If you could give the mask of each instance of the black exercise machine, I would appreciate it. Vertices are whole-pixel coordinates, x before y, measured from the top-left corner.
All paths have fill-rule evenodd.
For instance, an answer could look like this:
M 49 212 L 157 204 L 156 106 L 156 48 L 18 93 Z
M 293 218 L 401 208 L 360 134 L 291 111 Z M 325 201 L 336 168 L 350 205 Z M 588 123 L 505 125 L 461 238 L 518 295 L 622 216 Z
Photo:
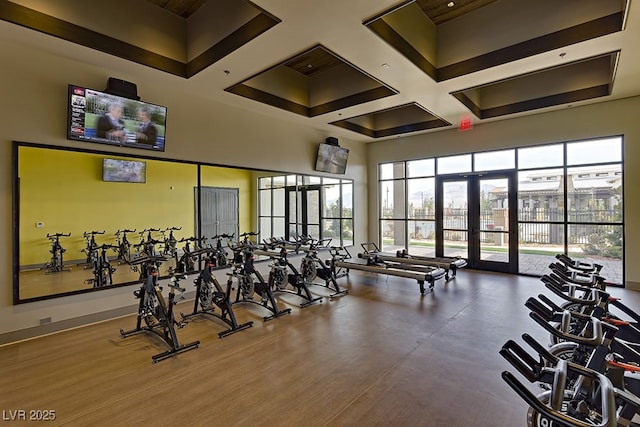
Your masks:
M 67 237 L 71 236 L 71 233 L 66 234 L 62 233 L 56 233 L 52 235 L 47 233 L 46 238 L 50 240 L 51 244 L 50 252 L 52 255 L 50 262 L 44 265 L 45 274 L 55 273 L 65 271 L 69 272 L 71 269 L 64 269 L 63 253 L 67 251 L 61 246 L 60 241 L 60 237 Z
M 341 289 L 337 281 L 338 278 L 348 275 L 348 269 L 338 266 L 338 261 L 344 261 L 351 258 L 351 256 L 347 249 L 343 247 L 328 246 L 332 239 L 315 240 L 317 239 L 311 239 L 307 241 L 309 248 L 304 250 L 305 254 L 301 261 L 300 271 L 306 283 L 325 287 L 334 291 L 329 298 L 348 293 L 348 289 Z M 331 256 L 330 260 L 325 261 L 319 257 L 319 249 L 328 249 Z M 313 281 L 318 277 L 325 282 L 321 284 Z
M 216 243 L 212 253 L 211 260 L 215 265 L 215 267 L 226 267 L 229 265 L 228 254 L 222 243 L 223 239 L 227 239 L 227 242 L 231 241 L 234 237 L 235 233 L 231 234 L 225 234 L 220 234 L 212 237 L 212 239 L 216 240 Z
M 198 255 L 198 253 L 191 249 L 191 243 L 198 240 L 194 237 L 190 237 L 188 238 L 183 238 L 178 241 L 180 243 L 185 243 L 183 249 L 183 253 L 178 259 L 177 252 L 173 254 L 176 259 L 176 271 L 179 273 L 186 273 L 195 271 L 195 259 Z
M 445 276 L 445 280 L 455 279 L 458 269 L 466 267 L 467 261 L 461 257 L 432 257 L 413 255 L 409 254 L 405 248 L 396 252 L 395 256 L 379 252 L 379 258 L 384 261 L 388 261 L 413 264 L 418 265 L 424 265 L 434 267 L 442 268 L 446 271 Z M 374 243 L 368 243 L 375 245 Z
M 280 292 L 293 294 L 306 300 L 306 301 L 300 304 L 301 309 L 321 300 L 322 302 L 322 297 L 314 297 L 307 286 L 312 282 L 306 280 L 291 263 L 288 259 L 288 252 L 286 248 L 282 247 L 279 252 L 278 256 L 270 256 L 273 261 L 270 265 L 271 269 L 268 278 L 268 286 L 275 292 Z M 291 285 L 295 290 L 288 289 L 286 285 Z
M 413 279 L 418 282 L 421 294 L 425 294 L 425 282 L 428 283 L 429 291 L 433 290 L 436 280 L 444 277 L 446 273 L 443 268 L 403 263 L 399 262 L 385 261 L 376 256 L 371 249 L 377 247 L 374 243 L 369 242 L 361 244 L 364 252 L 357 254 L 362 261 L 336 261 L 336 266 L 342 268 L 358 270 L 369 272 Z
M 117 254 L 117 259 L 120 264 L 124 263 L 128 263 L 131 259 L 131 244 L 127 237 L 127 233 L 133 233 L 137 230 L 123 229 L 124 230 L 119 230 L 115 233 L 118 249 Z
M 154 239 L 152 233 L 155 232 L 159 232 L 161 229 L 151 228 L 149 229 L 145 229 L 139 232 L 140 238 L 140 242 L 134 245 L 134 246 L 138 252 L 139 256 L 145 257 L 154 257 L 157 255 L 156 250 L 156 245 L 164 242 L 165 241 Z M 145 239 L 145 232 L 147 235 Z
M 226 274 L 229 276 L 227 286 L 233 286 L 234 279 L 238 282 L 238 287 L 235 300 L 233 304 L 244 302 L 258 305 L 270 311 L 272 315 L 263 317 L 264 322 L 292 312 L 290 308 L 280 310 L 269 285 L 264 279 L 261 273 L 256 269 L 254 264 L 255 258 L 253 251 L 254 247 L 253 243 L 249 241 L 249 236 L 257 235 L 259 233 L 243 233 L 239 237 L 243 238 L 243 241 L 231 247 L 234 253 L 232 265 L 232 272 Z M 255 301 L 253 298 L 254 293 L 260 295 L 260 301 Z
M 103 245 L 96 247 L 94 251 L 99 252 L 99 256 L 92 260 L 93 273 L 94 277 L 91 279 L 86 279 L 84 283 L 91 284 L 96 288 L 111 285 L 113 282 L 112 274 L 116 271 L 116 268 L 112 267 L 107 256 L 107 250 L 112 249 L 117 252 L 119 246 L 104 244 Z
M 169 227 L 165 229 L 160 231 L 163 237 L 163 241 L 164 245 L 162 253 L 164 255 L 173 257 L 177 252 L 177 242 L 178 242 L 173 233 L 174 231 L 178 231 L 182 229 L 182 227 Z M 167 230 L 169 232 L 169 236 L 167 238 L 166 234 Z
M 100 232 L 98 231 L 83 232 L 83 236 L 85 240 L 86 247 L 80 251 L 87 254 L 86 262 L 90 267 L 94 264 L 98 257 L 98 252 L 97 250 L 98 246 L 95 240 L 95 235 L 101 235 L 106 234 L 104 230 Z
M 143 332 L 152 332 L 160 337 L 171 348 L 164 352 L 152 356 L 152 362 L 155 363 L 183 352 L 199 347 L 200 341 L 195 341 L 181 346 L 174 327 L 182 328 L 186 323 L 185 321 L 176 322 L 173 310 L 175 303 L 175 291 L 184 292 L 186 289 L 179 287 L 178 282 L 187 276 L 171 274 L 170 290 L 167 304 L 162 293 L 162 289 L 158 284 L 158 266 L 168 258 L 160 256 L 142 257 L 130 262 L 135 265 L 139 264 L 147 268 L 141 268 L 149 273 L 145 281 L 139 290 L 134 291 L 134 296 L 140 300 L 139 304 L 136 327 L 128 331 L 120 330 L 121 337 L 125 338 Z
M 219 338 L 223 338 L 236 332 L 238 332 L 253 326 L 253 320 L 239 325 L 234 313 L 231 300 L 232 283 L 227 281 L 227 286 L 225 292 L 213 273 L 215 266 L 214 257 L 207 257 L 204 268 L 199 275 L 194 281 L 196 288 L 196 293 L 193 312 L 186 315 L 181 313 L 183 320 L 200 315 L 209 315 L 217 318 L 229 325 L 229 329 L 218 333 Z M 221 310 L 219 315 L 215 310 L 216 305 Z

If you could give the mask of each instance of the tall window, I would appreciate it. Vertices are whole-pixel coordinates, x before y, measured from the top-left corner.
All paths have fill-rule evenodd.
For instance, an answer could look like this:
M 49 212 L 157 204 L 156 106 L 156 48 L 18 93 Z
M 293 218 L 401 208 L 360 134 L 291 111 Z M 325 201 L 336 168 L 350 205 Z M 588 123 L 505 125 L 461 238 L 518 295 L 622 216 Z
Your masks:
M 603 274 L 613 283 L 623 283 L 623 184 L 622 137 L 606 138 L 435 158 L 379 164 L 379 225 L 381 246 L 386 252 L 407 247 L 411 254 L 435 256 L 435 180 L 437 176 L 505 170 L 517 171 L 518 264 L 520 273 L 537 275 L 546 274 L 557 253 L 565 253 L 584 262 L 593 262 L 604 264 Z M 495 213 L 505 206 L 504 196 L 498 187 L 483 189 L 480 209 L 481 221 L 495 223 Z M 483 246 L 483 250 L 501 252 L 500 241 L 493 245 Z M 444 232 L 444 247 L 455 247 L 455 242 L 447 242 L 448 235 Z
M 258 179 L 259 233 L 260 240 L 272 237 L 281 238 L 287 236 L 294 237 L 304 233 L 320 239 L 331 239 L 331 244 L 337 246 L 353 246 L 353 180 L 298 175 L 262 177 Z

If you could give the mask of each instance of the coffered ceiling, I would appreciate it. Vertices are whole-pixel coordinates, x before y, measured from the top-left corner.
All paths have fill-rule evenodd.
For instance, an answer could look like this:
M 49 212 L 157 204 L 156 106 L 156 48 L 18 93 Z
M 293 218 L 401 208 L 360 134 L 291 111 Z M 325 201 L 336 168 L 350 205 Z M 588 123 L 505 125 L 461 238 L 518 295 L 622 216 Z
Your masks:
M 149 77 L 161 74 L 174 76 L 185 88 L 221 102 L 326 130 L 330 134 L 365 142 L 457 127 L 461 120 L 479 123 L 621 98 L 640 95 L 640 56 L 635 53 L 640 35 L 640 6 L 630 0 L 458 0 L 449 1 L 419 0 L 402 2 L 387 0 L 112 0 L 107 8 L 98 0 L 0 0 L 0 35 L 11 33 L 17 24 L 47 37 L 44 50 L 62 41 L 93 49 L 97 55 L 118 57 L 148 68 Z M 78 60 L 91 61 L 91 57 L 78 54 Z M 118 26 L 109 25 L 118 16 Z

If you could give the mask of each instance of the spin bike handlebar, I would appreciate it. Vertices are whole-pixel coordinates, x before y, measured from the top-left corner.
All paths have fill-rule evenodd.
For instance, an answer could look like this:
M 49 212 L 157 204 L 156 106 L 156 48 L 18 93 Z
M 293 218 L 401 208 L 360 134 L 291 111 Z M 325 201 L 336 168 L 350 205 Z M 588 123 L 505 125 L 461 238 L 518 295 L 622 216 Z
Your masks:
M 177 231 L 182 229 L 182 227 L 168 227 L 164 230 L 167 231 Z M 160 231 L 158 230 L 157 230 L 155 231 Z
M 504 381 L 528 404 L 538 412 L 562 425 L 581 427 L 617 427 L 615 398 L 617 394 L 615 389 L 607 377 L 590 369 L 582 368 L 559 359 L 555 368 L 544 368 L 553 374 L 553 384 L 549 398 L 549 407 L 545 404 L 509 372 L 505 370 L 501 375 Z M 597 381 L 600 386 L 600 403 L 602 422 L 598 424 L 588 423 L 572 417 L 562 411 L 568 375 L 568 370 Z
M 118 231 L 114 234 L 118 235 L 122 233 L 132 233 L 136 232 L 136 229 L 131 230 L 129 229 L 125 229 L 123 230 L 116 230 Z
M 182 238 L 179 240 L 177 241 L 180 242 L 195 241 L 198 239 L 195 237 L 191 237 L 187 238 Z
M 225 234 L 221 234 L 213 236 L 212 239 L 221 239 L 223 238 L 230 239 L 234 238 L 235 234 L 235 233 L 230 234 L 224 233 Z
M 83 236 L 85 237 L 97 235 L 101 235 L 105 234 L 106 231 L 104 230 L 102 231 L 96 231 L 84 232 Z
M 604 340 L 604 336 L 601 321 L 591 316 L 580 316 L 576 313 L 565 310 L 562 314 L 559 329 L 550 324 L 548 320 L 536 312 L 530 312 L 529 316 L 546 330 L 555 336 L 562 339 L 591 347 L 596 347 L 603 344 Z M 568 332 L 571 321 L 573 317 L 580 317 L 590 323 L 591 327 L 591 337 L 586 337 L 573 334 Z M 613 328 L 612 325 L 607 327 Z
M 50 239 L 52 239 L 62 237 L 67 237 L 71 236 L 71 233 L 66 233 L 68 234 L 63 233 L 59 233 L 51 234 L 47 233 L 46 237 Z

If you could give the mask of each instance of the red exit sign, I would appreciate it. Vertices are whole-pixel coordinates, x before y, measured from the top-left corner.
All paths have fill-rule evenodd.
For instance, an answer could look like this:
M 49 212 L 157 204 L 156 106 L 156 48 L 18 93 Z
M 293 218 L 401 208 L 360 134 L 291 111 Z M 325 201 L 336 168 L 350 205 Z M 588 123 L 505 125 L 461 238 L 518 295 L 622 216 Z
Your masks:
M 472 129 L 472 123 L 470 118 L 466 117 L 461 119 L 460 119 L 458 127 L 459 132 L 460 131 L 467 131 Z

